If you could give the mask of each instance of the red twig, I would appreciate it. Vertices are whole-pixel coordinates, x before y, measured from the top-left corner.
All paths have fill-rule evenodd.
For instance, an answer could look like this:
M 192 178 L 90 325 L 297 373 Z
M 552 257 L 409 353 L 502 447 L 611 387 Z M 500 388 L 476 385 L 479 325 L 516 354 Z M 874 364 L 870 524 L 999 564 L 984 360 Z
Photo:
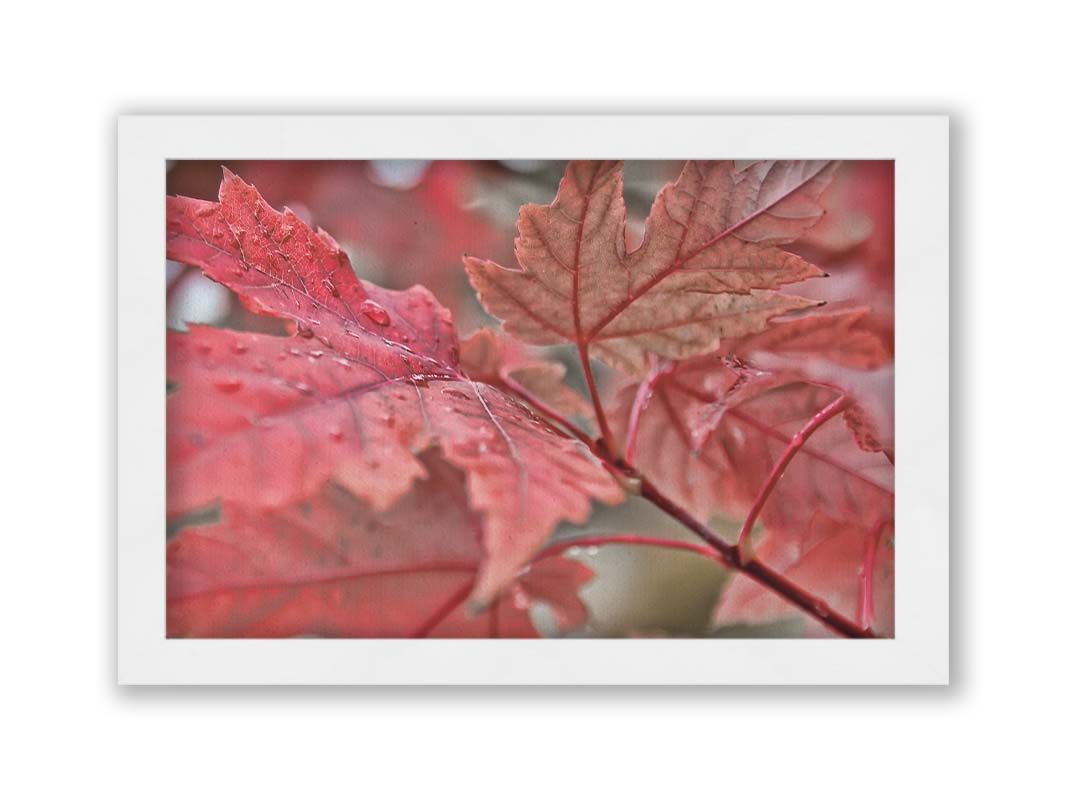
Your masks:
M 860 579 L 860 597 L 858 613 L 859 625 L 865 629 L 869 630 L 873 622 L 874 611 L 873 600 L 874 570 L 878 545 L 883 531 L 888 524 L 888 520 L 882 520 L 870 529 L 865 542 L 863 564 Z
M 610 455 L 610 460 L 614 460 L 618 455 L 610 426 L 593 375 L 587 345 L 579 344 L 578 349 L 579 357 L 584 377 L 594 408 L 600 432 L 600 436 L 606 450 Z
M 633 464 L 636 454 L 637 438 L 640 419 L 652 396 L 656 385 L 661 377 L 673 371 L 675 362 L 670 362 L 665 366 L 661 366 L 657 357 L 653 355 L 649 369 L 637 390 L 632 403 L 628 420 L 624 456 L 625 460 L 629 463 Z
M 670 502 L 658 495 L 653 487 L 654 498 L 650 499 L 666 511 L 682 521 L 708 542 L 719 541 L 716 545 L 708 546 L 682 541 L 657 539 L 640 535 L 616 534 L 579 537 L 554 543 L 537 554 L 535 561 L 557 555 L 573 547 L 586 547 L 616 544 L 657 547 L 682 550 L 706 557 L 726 567 L 738 569 L 814 616 L 833 630 L 853 638 L 869 638 L 873 635 L 865 625 L 861 627 L 829 608 L 823 601 L 794 584 L 779 573 L 757 561 L 742 565 L 733 557 L 726 556 L 734 547 L 709 528 L 702 526 L 682 511 L 670 508 Z
M 702 523 L 664 495 L 646 479 L 641 478 L 641 495 L 683 524 L 699 536 L 720 554 L 723 562 L 726 566 L 737 570 L 776 593 L 836 632 L 852 638 L 873 638 L 873 633 L 831 608 L 822 600 L 796 584 L 780 573 L 756 559 L 742 561 L 738 547 L 730 543 L 708 526 Z
M 791 461 L 817 429 L 846 408 L 852 402 L 843 394 L 814 415 L 792 438 L 763 483 L 755 500 L 744 522 L 737 541 L 737 548 L 742 560 L 748 560 L 751 555 L 748 541 L 756 521 L 773 490 L 783 475 L 787 467 Z

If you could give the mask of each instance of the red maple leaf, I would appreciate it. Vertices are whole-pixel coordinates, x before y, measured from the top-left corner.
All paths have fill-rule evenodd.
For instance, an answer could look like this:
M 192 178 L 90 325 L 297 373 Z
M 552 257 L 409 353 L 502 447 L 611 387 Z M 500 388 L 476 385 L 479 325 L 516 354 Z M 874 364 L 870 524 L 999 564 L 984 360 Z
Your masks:
M 841 392 L 829 387 L 814 385 L 790 375 L 762 379 L 753 391 L 731 392 L 739 380 L 737 372 L 717 357 L 702 357 L 685 362 L 659 377 L 639 419 L 636 436 L 636 467 L 655 478 L 667 492 L 702 520 L 714 513 L 743 518 L 755 501 L 765 480 L 796 433 Z M 882 456 L 860 451 L 844 421 L 838 416 L 816 431 L 800 448 L 794 462 L 778 482 L 760 517 L 766 525 L 797 533 L 804 529 L 814 509 L 849 522 L 872 524 L 892 511 L 892 467 Z M 614 417 L 622 428 L 628 422 L 639 387 L 633 383 L 619 392 Z M 697 437 L 698 423 L 717 403 L 719 412 L 714 428 Z
M 382 512 L 332 483 L 304 501 L 276 509 L 249 508 L 230 502 L 222 503 L 220 523 L 182 530 L 167 547 L 168 635 L 178 637 L 244 637 L 267 638 L 313 635 L 327 637 L 531 637 L 539 635 L 529 616 L 533 602 L 542 601 L 552 609 L 559 632 L 581 626 L 587 615 L 577 590 L 593 576 L 583 564 L 557 555 L 535 561 L 504 593 L 478 614 L 470 614 L 463 603 L 472 590 L 481 558 L 482 517 L 466 503 L 463 475 L 433 450 L 421 456 L 426 475 L 398 502 Z
M 362 161 L 227 161 L 233 171 L 258 188 L 264 197 L 279 207 L 283 203 L 293 206 L 304 219 L 327 230 L 352 253 L 363 275 L 383 285 L 401 289 L 418 282 L 426 286 L 463 321 L 463 314 L 474 307 L 461 266 L 461 253 L 507 254 L 510 236 L 484 214 L 470 209 L 476 183 L 487 174 L 496 175 L 494 163 L 449 160 L 428 163 L 415 186 L 400 188 L 382 185 L 374 179 L 374 164 Z M 219 168 L 218 162 L 182 161 L 167 176 L 171 193 L 211 199 L 217 193 Z
M 649 353 L 677 360 L 714 350 L 722 339 L 761 330 L 770 318 L 817 303 L 771 291 L 782 285 L 825 274 L 823 270 L 780 248 L 817 222 L 823 212 L 817 201 L 834 170 L 830 162 L 801 161 L 797 162 L 759 162 L 737 171 L 730 162 L 688 162 L 677 181 L 663 188 L 653 204 L 641 245 L 628 251 L 621 165 L 617 162 L 573 162 L 569 164 L 554 201 L 549 206 L 527 205 L 520 210 L 516 251 L 520 269 L 509 269 L 482 259 L 466 257 L 465 266 L 484 306 L 503 321 L 505 330 L 532 344 L 572 343 L 616 367 L 639 374 Z
M 177 515 L 222 499 L 253 509 L 280 509 L 312 496 L 331 480 L 380 511 L 398 500 L 426 471 L 417 454 L 437 445 L 447 461 L 463 471 L 471 507 L 484 515 L 482 546 L 485 555 L 473 596 L 485 603 L 504 587 L 561 520 L 583 522 L 594 499 L 610 503 L 621 501 L 621 489 L 581 442 L 561 436 L 526 406 L 495 387 L 469 379 L 459 367 L 459 349 L 448 312 L 422 287 L 392 292 L 358 280 L 344 252 L 326 232 L 313 230 L 287 209 L 280 213 L 266 204 L 254 188 L 227 171 L 216 203 L 185 198 L 168 198 L 167 257 L 200 267 L 208 276 L 234 290 L 252 311 L 289 320 L 294 331 L 288 338 L 198 327 L 168 336 L 168 380 L 175 388 L 168 397 L 168 514 Z

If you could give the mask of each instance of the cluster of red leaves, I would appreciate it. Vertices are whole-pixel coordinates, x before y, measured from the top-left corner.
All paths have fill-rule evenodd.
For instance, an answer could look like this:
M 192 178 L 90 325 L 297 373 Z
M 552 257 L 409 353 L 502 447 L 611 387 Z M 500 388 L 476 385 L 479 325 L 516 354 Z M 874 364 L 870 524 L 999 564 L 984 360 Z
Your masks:
M 826 273 L 785 247 L 819 226 L 796 250 L 851 252 L 865 241 L 837 241 L 822 223 L 822 198 L 836 165 L 825 162 L 760 162 L 739 170 L 727 162 L 686 164 L 680 177 L 657 195 L 639 246 L 627 248 L 621 167 L 618 163 L 571 163 L 554 203 L 521 209 L 516 247 L 519 270 L 469 257 L 465 264 L 484 304 L 513 335 L 535 344 L 569 343 L 636 377 L 619 388 L 601 427 L 628 432 L 624 458 L 700 520 L 715 514 L 744 518 L 758 499 L 779 458 L 802 427 L 838 396 L 850 402 L 844 414 L 824 425 L 802 444 L 792 466 L 777 480 L 759 516 L 764 528 L 755 553 L 760 560 L 788 574 L 799 573 L 836 610 L 852 617 L 877 576 L 880 616 L 870 622 L 884 635 L 892 632 L 892 558 L 883 531 L 893 516 L 891 414 L 871 397 L 866 374 L 891 363 L 891 338 L 868 308 L 838 302 L 819 311 L 773 323 L 771 319 L 821 304 L 775 290 Z M 753 592 L 759 603 L 744 602 L 747 579 L 739 576 L 725 594 L 715 622 L 760 622 L 789 612 L 786 602 L 759 586 Z M 882 544 L 877 564 L 865 569 L 862 554 L 870 538 Z
M 294 505 L 339 497 L 340 490 L 374 511 L 385 512 L 409 492 L 434 489 L 422 454 L 434 448 L 466 477 L 465 503 L 482 517 L 477 538 L 482 552 L 472 596 L 480 605 L 492 604 L 561 520 L 581 522 L 589 515 L 591 499 L 617 503 L 622 493 L 603 465 L 579 442 L 562 436 L 513 397 L 492 385 L 470 379 L 459 367 L 460 349 L 447 311 L 422 287 L 392 292 L 358 280 L 343 250 L 324 231 L 314 231 L 291 212 L 271 209 L 251 186 L 227 172 L 217 203 L 180 198 L 168 199 L 167 256 L 195 266 L 236 292 L 249 309 L 289 320 L 294 331 L 287 338 L 193 326 L 188 333 L 171 332 L 168 339 L 168 380 L 176 387 L 168 398 L 168 514 L 176 516 L 222 501 L 223 522 L 215 529 L 232 536 L 233 524 L 282 531 L 269 517 L 280 513 L 292 522 Z M 278 568 L 253 553 L 241 553 L 264 582 L 276 581 Z M 176 609 L 197 583 L 177 577 L 171 608 Z M 231 571 L 230 594 L 248 594 L 248 577 Z M 295 560 L 291 571 L 297 592 L 308 578 Z M 210 596 L 225 607 L 232 601 L 213 583 Z M 183 571 L 206 568 L 186 559 Z M 224 631 L 251 632 L 254 627 L 224 627 Z M 181 549 L 184 532 L 171 546 Z M 423 536 L 448 535 L 429 529 Z M 310 626 L 314 609 L 306 606 Z
M 168 629 L 171 635 L 212 636 L 519 636 L 536 634 L 528 615 L 532 599 L 549 604 L 561 631 L 582 624 L 586 613 L 577 593 L 591 575 L 578 562 L 537 553 L 560 521 L 584 522 L 594 502 L 620 502 L 619 473 L 639 470 L 697 517 L 746 514 L 759 499 L 765 480 L 799 428 L 839 395 L 850 408 L 801 443 L 793 465 L 763 500 L 757 558 L 814 591 L 835 609 L 891 634 L 892 447 L 876 407 L 863 403 L 863 380 L 828 381 L 827 365 L 859 375 L 891 362 L 885 335 L 865 308 L 837 307 L 775 323 L 773 318 L 818 306 L 816 301 L 780 293 L 779 287 L 826 273 L 786 247 L 819 222 L 835 165 L 824 162 L 760 162 L 739 170 L 729 163 L 692 162 L 656 197 L 639 246 L 627 247 L 621 164 L 575 162 L 568 167 L 555 202 L 520 210 L 517 271 L 471 257 L 466 270 L 485 307 L 504 322 L 505 331 L 531 344 L 576 344 L 605 442 L 594 442 L 565 419 L 589 413 L 589 402 L 564 383 L 564 367 L 537 359 L 514 340 L 484 330 L 459 343 L 448 312 L 422 286 L 395 292 L 359 280 L 334 238 L 268 206 L 253 187 L 227 172 L 216 203 L 179 197 L 168 199 L 168 257 L 194 266 L 235 292 L 252 312 L 286 319 L 291 335 L 272 336 L 198 327 L 168 338 L 168 513 L 175 518 L 215 505 L 220 522 L 179 532 L 168 551 Z M 790 611 L 762 586 L 737 578 L 721 601 L 717 621 L 762 621 Z M 630 377 L 602 404 L 588 363 L 592 355 Z M 625 453 L 613 448 L 611 431 L 627 433 Z

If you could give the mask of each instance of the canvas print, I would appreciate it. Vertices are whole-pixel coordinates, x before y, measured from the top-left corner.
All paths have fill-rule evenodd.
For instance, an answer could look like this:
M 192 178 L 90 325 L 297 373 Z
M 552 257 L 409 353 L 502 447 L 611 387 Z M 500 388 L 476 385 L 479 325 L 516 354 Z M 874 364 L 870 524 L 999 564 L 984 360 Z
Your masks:
M 167 636 L 173 638 L 894 637 L 894 166 L 892 161 L 408 161 L 176 161 L 167 164 Z

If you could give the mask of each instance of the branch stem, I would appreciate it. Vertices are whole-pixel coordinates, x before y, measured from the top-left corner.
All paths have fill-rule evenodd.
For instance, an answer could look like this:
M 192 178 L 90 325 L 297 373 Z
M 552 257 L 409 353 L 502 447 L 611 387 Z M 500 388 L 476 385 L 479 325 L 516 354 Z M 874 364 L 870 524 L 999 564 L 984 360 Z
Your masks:
M 720 554 L 722 563 L 729 568 L 735 569 L 769 589 L 839 634 L 852 638 L 874 638 L 872 632 L 829 607 L 827 603 L 796 584 L 780 573 L 756 559 L 742 560 L 739 549 L 711 528 L 702 523 L 664 495 L 646 478 L 641 477 L 641 493 L 643 497 L 689 528 Z
M 815 414 L 792 438 L 761 486 L 756 498 L 745 519 L 737 541 L 737 549 L 743 561 L 751 558 L 750 536 L 758 517 L 775 487 L 783 476 L 788 465 L 816 430 L 835 416 L 845 410 L 851 401 L 846 395 L 842 395 Z
M 631 411 L 627 437 L 627 458 L 619 457 L 592 372 L 587 347 L 579 346 L 580 361 L 600 429 L 600 441 L 595 441 L 565 418 L 533 397 L 515 382 L 508 382 L 509 388 L 539 413 L 589 447 L 612 473 L 631 482 L 642 497 L 688 528 L 703 540 L 706 545 L 633 535 L 608 535 L 584 537 L 552 544 L 537 554 L 537 560 L 558 554 L 573 546 L 592 546 L 604 544 L 624 544 L 674 548 L 696 553 L 744 574 L 837 633 L 850 638 L 874 638 L 868 617 L 873 604 L 864 599 L 859 624 L 831 608 L 827 603 L 796 584 L 784 575 L 743 550 L 756 520 L 766 501 L 791 460 L 816 430 L 847 407 L 850 401 L 843 395 L 821 410 L 792 438 L 765 482 L 746 520 L 737 544 L 732 543 L 665 495 L 632 465 L 632 443 L 635 439 L 641 396 L 652 393 L 659 371 L 653 369 L 642 383 Z M 866 573 L 873 572 L 865 567 L 864 592 L 868 592 Z

